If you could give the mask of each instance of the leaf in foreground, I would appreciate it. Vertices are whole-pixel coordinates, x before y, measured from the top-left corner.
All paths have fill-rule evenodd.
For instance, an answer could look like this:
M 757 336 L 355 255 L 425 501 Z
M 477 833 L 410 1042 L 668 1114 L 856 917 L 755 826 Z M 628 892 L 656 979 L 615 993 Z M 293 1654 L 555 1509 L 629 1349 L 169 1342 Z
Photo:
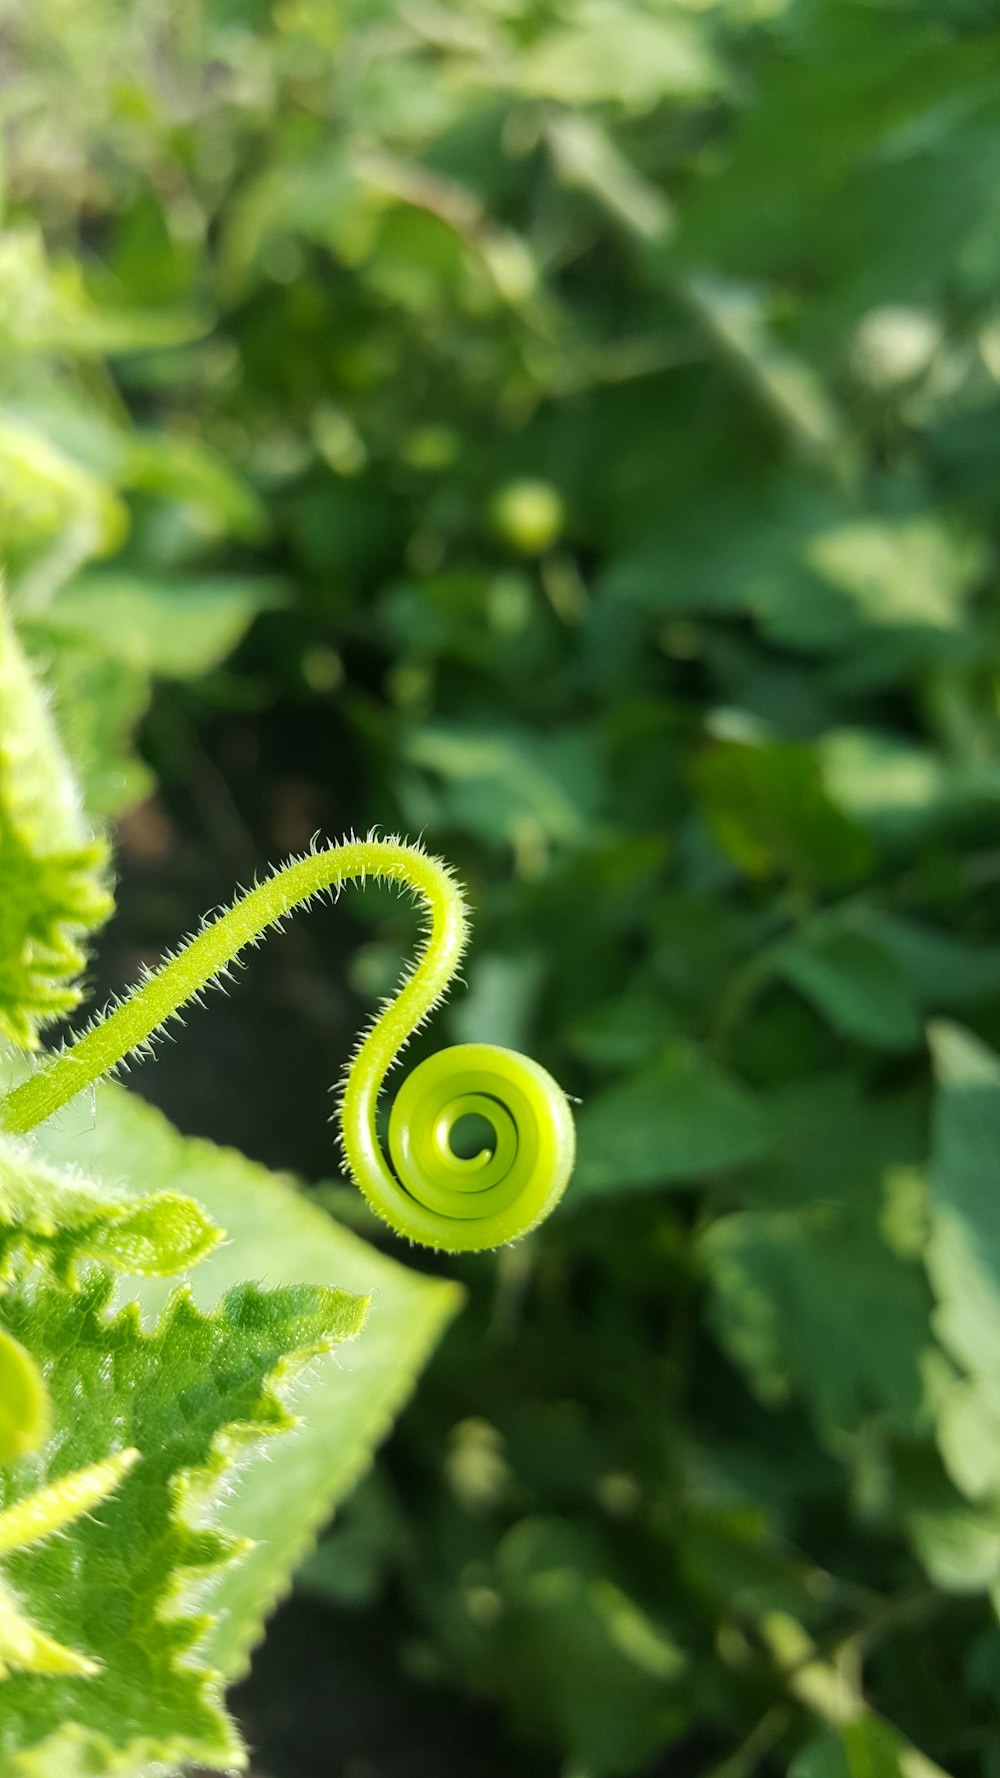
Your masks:
M 27 1548 L 59 1532 L 112 1494 L 140 1454 L 129 1448 L 111 1459 L 64 1477 L 26 1497 L 0 1515 L 0 1555 Z M 62 1645 L 36 1627 L 21 1611 L 16 1596 L 0 1577 L 0 1680 L 6 1679 L 12 1670 L 41 1675 L 69 1675 L 88 1678 L 99 1670 L 93 1661 Z
M 53 724 L 5 612 L 0 604 L 0 971 L 0 1035 L 25 1049 L 37 1046 L 39 1029 L 76 1005 L 81 995 L 74 983 L 85 962 L 79 940 L 109 917 L 113 902 L 103 883 L 107 847 L 89 833 Z
M 60 1535 L 15 1551 L 4 1561 L 4 1578 L 30 1624 L 94 1668 L 90 1675 L 14 1673 L 0 1687 L 0 1771 L 40 1778 L 66 1778 L 67 1772 L 129 1771 L 145 1762 L 241 1765 L 243 1750 L 220 1704 L 220 1676 L 203 1662 L 202 1645 L 210 1623 L 192 1589 L 243 1553 L 241 1540 L 214 1527 L 214 1511 L 235 1463 L 253 1452 L 261 1437 L 295 1425 L 280 1392 L 306 1362 L 359 1332 L 367 1305 L 344 1291 L 306 1286 L 267 1291 L 251 1285 L 228 1292 L 216 1312 L 205 1316 L 183 1286 L 172 1295 L 155 1327 L 145 1332 L 134 1304 L 108 1319 L 109 1281 L 98 1273 L 75 1295 L 43 1281 L 4 1297 L 4 1322 L 40 1366 L 51 1398 L 55 1431 L 42 1458 L 0 1470 L 0 1513 L 98 1461 L 135 1449 L 141 1457 L 98 1511 L 65 1524 Z
M 93 1180 L 115 1182 L 127 1174 L 170 1194 L 195 1195 L 229 1237 L 193 1273 L 192 1293 L 203 1310 L 214 1309 L 230 1288 L 250 1276 L 273 1286 L 287 1284 L 336 1285 L 373 1298 L 363 1335 L 336 1359 L 310 1371 L 297 1429 L 268 1450 L 268 1461 L 247 1466 L 219 1508 L 219 1523 L 237 1536 L 256 1540 L 246 1560 L 227 1567 L 212 1586 L 211 1605 L 217 1615 L 206 1645 L 207 1656 L 229 1679 L 241 1673 L 276 1601 L 288 1591 L 294 1569 L 341 1498 L 354 1486 L 409 1395 L 432 1349 L 460 1305 L 463 1293 L 453 1282 L 412 1272 L 332 1221 L 290 1184 L 234 1151 L 179 1135 L 160 1113 L 118 1085 L 98 1089 L 94 1127 L 78 1135 L 53 1120 L 36 1133 L 39 1151 L 59 1166 L 74 1160 Z M 144 1307 L 160 1303 L 164 1286 L 125 1280 L 119 1291 L 140 1295 Z
M 222 1231 L 192 1198 L 167 1190 L 139 1196 L 114 1181 L 99 1186 L 79 1173 L 44 1164 L 28 1143 L 0 1134 L 0 1287 L 26 1275 L 34 1265 L 46 1269 L 65 1287 L 74 1288 L 79 1265 L 90 1259 L 139 1276 L 171 1276 L 201 1261 L 222 1240 Z

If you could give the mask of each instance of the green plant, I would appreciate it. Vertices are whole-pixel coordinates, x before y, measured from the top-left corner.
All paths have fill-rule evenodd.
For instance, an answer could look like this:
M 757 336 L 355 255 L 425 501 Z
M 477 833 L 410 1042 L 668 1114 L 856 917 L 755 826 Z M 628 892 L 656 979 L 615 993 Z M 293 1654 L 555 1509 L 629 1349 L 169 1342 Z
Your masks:
M 206 1610 L 200 1594 L 248 1556 L 252 1543 L 218 1527 L 214 1508 L 266 1435 L 293 1426 L 288 1392 L 313 1361 L 363 1331 L 367 1299 L 332 1287 L 229 1287 L 213 1314 L 198 1309 L 187 1285 L 176 1287 L 150 1328 L 140 1317 L 137 1280 L 186 1272 L 210 1256 L 223 1232 L 187 1194 L 107 1186 L 47 1165 L 22 1139 L 77 1094 L 149 1047 L 166 1021 L 226 973 L 240 952 L 302 902 L 366 876 L 402 884 L 421 898 L 430 916 L 426 943 L 403 988 L 359 1046 L 345 1084 L 341 1117 L 345 1155 L 370 1202 L 404 1234 L 455 1249 L 496 1244 L 538 1223 L 561 1194 L 573 1160 L 573 1125 L 566 1101 L 545 1071 L 509 1051 L 473 1044 L 424 1061 L 395 1101 L 389 1134 L 399 1179 L 382 1158 L 374 1119 L 379 1089 L 401 1046 L 446 992 L 467 940 L 464 898 L 448 869 L 412 845 L 371 839 L 315 851 L 276 872 L 204 927 L 114 1009 L 0 1100 L 0 1591 L 0 1762 L 5 1773 L 126 1772 L 199 1760 L 232 1766 L 242 1763 L 241 1745 L 218 1700 L 224 1673 L 204 1656 L 217 1617 L 244 1647 L 270 1600 L 274 1571 L 227 1613 Z M 7 995 L 7 1031 L 35 1044 L 38 1025 L 73 1002 L 80 933 L 107 911 L 101 846 L 79 843 L 83 822 L 55 736 L 9 625 L 1 634 L 9 695 L 0 708 L 0 956 Z M 460 1160 L 449 1143 L 454 1124 L 471 1112 L 493 1123 L 494 1148 Z M 331 1490 L 306 1472 L 297 1547 L 330 1504 Z M 411 1335 L 405 1322 L 389 1331 L 404 1355 Z M 72 825 L 76 850 L 66 849 L 61 823 Z M 112 1303 L 112 1272 L 125 1279 Z
M 360 1043 L 342 1088 L 342 1141 L 349 1167 L 372 1207 L 401 1235 L 452 1251 L 496 1246 L 524 1234 L 549 1214 L 565 1188 L 574 1160 L 574 1130 L 568 1103 L 546 1070 L 509 1050 L 483 1044 L 460 1046 L 429 1058 L 411 1074 L 393 1106 L 388 1134 L 397 1176 L 381 1156 L 375 1121 L 379 1092 L 403 1045 L 440 1001 L 457 969 L 467 937 L 463 896 L 447 868 L 410 844 L 372 838 L 317 850 L 282 867 L 184 944 L 120 1004 L 102 1016 L 58 1058 L 0 1100 L 0 1128 L 22 1135 L 128 1058 L 146 1053 L 168 1020 L 226 974 L 242 950 L 296 907 L 357 878 L 401 884 L 422 899 L 430 919 L 425 948 L 401 988 Z M 494 1147 L 463 1158 L 451 1148 L 451 1132 L 460 1118 L 477 1116 L 492 1126 Z
M 52 689 L 52 710 L 92 811 L 121 816 L 122 911 L 104 974 L 122 980 L 260 858 L 304 850 L 312 831 L 411 831 L 454 861 L 477 904 L 465 996 L 440 1014 L 450 1043 L 500 1042 L 536 1055 L 580 1099 L 578 1168 L 561 1213 L 512 1251 L 455 1260 L 469 1302 L 371 1473 L 302 1570 L 318 1663 L 372 1634 L 447 1711 L 486 1697 L 520 1738 L 509 1768 L 606 1775 L 669 1771 L 830 1778 L 865 1770 L 995 1778 L 1000 1508 L 994 1054 L 999 1048 L 1000 295 L 996 6 L 989 0 L 702 0 L 457 0 L 449 6 L 146 0 L 134 20 L 110 0 L 39 0 L 4 17 L 0 529 L 18 638 Z M 296 1160 L 317 1201 L 291 1200 L 255 1170 L 165 1136 L 160 1119 L 112 1090 L 34 1133 L 49 1163 L 194 1193 L 234 1235 L 191 1274 L 202 1309 L 249 1275 L 370 1289 L 381 1254 L 358 1261 L 343 1222 L 384 1239 L 357 1192 L 327 1178 L 326 1135 L 313 1120 L 317 1052 L 340 1058 L 352 1028 L 391 988 L 410 941 L 407 910 L 375 888 L 359 910 L 346 1006 L 315 1006 L 290 933 L 280 970 L 254 972 L 277 1041 L 249 1093 L 246 1053 L 222 1034 L 211 1105 L 165 1058 L 151 1087 L 189 1127 L 229 1134 L 259 1104 L 258 1151 Z M 390 1322 L 413 1328 L 438 1299 L 390 1269 L 340 1386 Z M 272 1643 L 283 1720 L 309 1700 L 298 1650 L 281 1665 L 281 1631 Z M 283 1533 L 260 1502 L 245 1585 L 267 1591 L 266 1552 Z M 332 1466 L 341 1446 L 316 1381 L 305 1431 Z M 341 1710 L 316 1723 L 319 1772 L 331 1767 Z M 269 1241 L 235 1234 L 253 1204 Z M 392 1663 L 378 1662 L 379 1699 L 397 1697 Z M 326 1238 L 337 1263 L 305 1269 Z M 217 1667 L 240 1666 L 215 1631 Z

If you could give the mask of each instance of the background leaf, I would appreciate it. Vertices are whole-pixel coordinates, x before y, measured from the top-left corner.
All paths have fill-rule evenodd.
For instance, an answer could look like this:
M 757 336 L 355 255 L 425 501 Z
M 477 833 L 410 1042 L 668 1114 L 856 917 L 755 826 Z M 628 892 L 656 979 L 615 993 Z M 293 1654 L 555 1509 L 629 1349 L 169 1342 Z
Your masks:
M 663 1051 L 658 1060 L 627 1082 L 604 1091 L 583 1108 L 578 1122 L 579 1156 L 575 1177 L 575 1193 L 581 1195 L 684 1182 L 756 1159 L 769 1143 L 766 1112 L 736 1084 L 686 1046 L 674 1045 Z

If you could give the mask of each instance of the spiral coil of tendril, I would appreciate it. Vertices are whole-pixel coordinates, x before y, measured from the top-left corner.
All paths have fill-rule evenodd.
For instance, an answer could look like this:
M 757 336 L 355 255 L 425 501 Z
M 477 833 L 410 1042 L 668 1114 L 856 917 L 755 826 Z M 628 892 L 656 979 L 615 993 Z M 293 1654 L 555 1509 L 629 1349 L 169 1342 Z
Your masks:
M 534 1061 L 514 1051 L 487 1044 L 463 1044 L 433 1054 L 410 1073 L 398 1091 L 390 1112 L 388 1138 L 394 1174 L 383 1163 L 372 1178 L 371 1148 L 357 1152 L 345 1117 L 344 1144 L 350 1165 L 370 1202 L 399 1232 L 421 1242 L 457 1251 L 495 1247 L 527 1232 L 546 1217 L 561 1196 L 571 1172 L 575 1153 L 574 1123 L 567 1099 L 552 1077 Z M 493 1143 L 468 1158 L 455 1153 L 452 1137 L 459 1120 L 471 1116 L 483 1118 L 493 1131 Z
M 574 1123 L 567 1099 L 547 1070 L 517 1052 L 484 1043 L 458 1045 L 428 1058 L 411 1073 L 396 1096 L 389 1122 L 390 1167 L 379 1145 L 376 1122 L 379 1093 L 402 1047 L 447 992 L 468 940 L 464 896 L 446 865 L 405 841 L 371 837 L 316 849 L 280 868 L 211 921 L 54 1060 L 0 1101 L 0 1127 L 14 1133 L 29 1131 L 84 1088 L 135 1054 L 142 1055 L 167 1021 L 223 974 L 240 952 L 296 907 L 349 881 L 385 880 L 406 886 L 423 904 L 431 920 L 423 947 L 395 998 L 380 1013 L 358 1050 L 343 1086 L 341 1136 L 350 1171 L 374 1210 L 400 1234 L 417 1242 L 456 1252 L 500 1246 L 535 1227 L 555 1205 L 569 1180 L 575 1154 Z M 467 1159 L 456 1153 L 451 1137 L 458 1120 L 471 1114 L 485 1118 L 493 1133 L 493 1143 Z

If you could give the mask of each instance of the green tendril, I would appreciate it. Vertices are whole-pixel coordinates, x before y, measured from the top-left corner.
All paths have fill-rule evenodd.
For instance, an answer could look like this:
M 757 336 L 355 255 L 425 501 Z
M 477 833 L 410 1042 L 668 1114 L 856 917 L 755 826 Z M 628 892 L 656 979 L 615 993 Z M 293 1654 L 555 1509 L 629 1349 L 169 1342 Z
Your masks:
M 390 1167 L 381 1150 L 375 1123 L 380 1089 L 402 1048 L 448 991 L 469 935 L 464 894 L 447 866 L 411 843 L 371 837 L 333 845 L 291 861 L 213 918 L 55 1059 L 0 1101 L 0 1128 L 19 1134 L 32 1129 L 87 1086 L 149 1050 L 162 1026 L 229 972 L 229 965 L 295 908 L 350 881 L 382 880 L 403 885 L 421 902 L 428 918 L 423 945 L 394 998 L 381 1010 L 357 1049 L 341 1091 L 341 1140 L 349 1169 L 374 1211 L 402 1237 L 453 1252 L 493 1248 L 529 1231 L 551 1211 L 567 1184 L 575 1154 L 574 1124 L 566 1097 L 547 1071 L 517 1052 L 487 1044 L 460 1044 L 428 1058 L 407 1078 L 392 1108 L 389 1126 Z M 494 1133 L 494 1147 L 464 1159 L 453 1150 L 452 1133 L 458 1120 L 470 1114 L 485 1118 Z

